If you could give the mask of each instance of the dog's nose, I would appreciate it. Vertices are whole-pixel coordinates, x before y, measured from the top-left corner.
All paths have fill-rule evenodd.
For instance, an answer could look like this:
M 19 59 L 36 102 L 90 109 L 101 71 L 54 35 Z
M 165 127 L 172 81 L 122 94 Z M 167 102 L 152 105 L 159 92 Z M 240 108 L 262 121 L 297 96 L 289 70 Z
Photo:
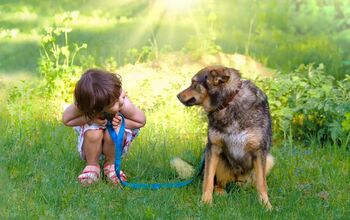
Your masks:
M 186 101 L 183 95 L 181 94 L 183 93 L 179 93 L 177 96 L 178 100 L 183 104 L 185 104 Z
M 177 97 L 181 102 L 181 94 L 180 92 L 177 96 Z
M 181 94 L 183 93 L 179 93 L 177 96 L 177 97 L 181 103 L 182 103 L 187 106 L 191 106 L 195 104 L 196 103 L 196 99 L 193 97 L 186 97 L 188 96 Z

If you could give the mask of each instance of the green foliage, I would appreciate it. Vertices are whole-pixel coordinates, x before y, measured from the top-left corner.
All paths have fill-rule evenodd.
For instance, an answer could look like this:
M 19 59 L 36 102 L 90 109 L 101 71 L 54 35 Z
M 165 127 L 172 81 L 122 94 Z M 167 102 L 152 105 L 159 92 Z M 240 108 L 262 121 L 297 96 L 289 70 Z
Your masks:
M 218 18 L 218 15 L 212 10 L 213 6 L 213 2 L 210 2 L 209 7 L 209 11 L 208 15 L 204 18 L 205 23 L 203 29 L 202 34 L 198 34 L 190 37 L 182 50 L 192 56 L 192 58 L 197 59 L 204 55 L 205 54 L 217 54 L 218 52 L 222 52 L 222 48 L 216 42 L 218 33 L 216 26 Z
M 117 62 L 114 57 L 109 57 L 108 60 L 107 58 L 103 64 L 103 69 L 108 70 L 106 71 L 116 72 L 117 68 Z M 91 68 L 91 62 L 90 65 L 86 68 Z
M 69 23 L 74 17 L 72 13 L 63 13 L 62 20 L 64 27 L 46 28 L 46 34 L 42 37 L 41 44 L 41 57 L 39 61 L 39 70 L 45 81 L 44 86 L 44 94 L 48 96 L 57 96 L 66 102 L 70 99 L 75 83 L 83 70 L 74 64 L 75 58 L 78 52 L 83 48 L 87 48 L 87 44 L 78 45 L 76 44 L 70 45 L 68 41 L 68 33 L 72 31 L 72 29 L 68 27 Z
M 34 84 L 23 80 L 15 86 L 10 90 L 8 95 L 6 109 L 8 112 L 10 117 L 12 118 L 16 118 L 18 120 L 13 120 L 12 122 L 14 127 L 21 127 L 22 123 L 26 123 L 27 122 L 26 118 L 31 118 L 33 115 L 34 107 L 33 98 L 36 94 L 37 96 L 37 90 L 35 88 Z
M 34 73 L 40 44 L 41 56 L 39 62 L 39 68 L 42 78 L 16 82 L 16 87 L 5 91 L 1 80 L 0 89 L 7 97 L 7 103 L 0 103 L 5 108 L 0 114 L 0 127 L 3 133 L 0 139 L 0 208 L 0 219 L 25 218 L 79 218 L 113 219 L 134 218 L 186 219 L 190 218 L 205 219 L 266 219 L 277 218 L 283 219 L 318 218 L 341 219 L 349 215 L 349 199 L 347 186 L 350 172 L 349 155 L 350 131 L 350 75 L 349 28 L 350 6 L 348 1 L 292 0 L 281 1 L 231 0 L 220 1 L 204 0 L 188 15 L 177 16 L 175 23 L 165 14 L 161 21 L 148 25 L 145 19 L 152 1 L 113 1 L 101 3 L 97 1 L 86 0 L 68 1 L 20 1 L 1 1 L 0 40 L 0 71 L 11 74 L 20 71 L 29 71 Z M 57 104 L 62 101 L 70 101 L 75 82 L 84 68 L 99 66 L 114 71 L 125 64 L 134 64 L 154 60 L 165 47 L 170 51 L 183 50 L 194 58 L 223 51 L 227 53 L 239 52 L 259 59 L 271 67 L 287 73 L 257 82 L 269 97 L 275 137 L 282 142 L 282 147 L 274 147 L 271 152 L 277 159 L 276 165 L 268 179 L 269 193 L 274 210 L 268 214 L 258 202 L 255 190 L 249 188 L 237 189 L 223 197 L 215 196 L 213 206 L 204 206 L 200 203 L 201 185 L 199 180 L 185 189 L 151 191 L 119 190 L 103 181 L 83 190 L 75 179 L 85 165 L 75 153 L 75 133 L 60 122 L 62 108 Z M 168 167 L 171 156 L 181 156 L 196 165 L 206 141 L 206 118 L 201 108 L 186 108 L 176 100 L 176 95 L 193 74 L 167 64 L 168 74 L 156 71 L 151 75 L 147 75 L 151 68 L 140 69 L 140 75 L 128 77 L 128 71 L 122 77 L 129 82 L 138 81 L 128 90 L 130 98 L 146 112 L 148 123 L 135 141 L 123 168 L 131 181 L 167 181 L 176 179 L 176 174 Z M 157 23 L 161 24 L 156 35 L 150 38 L 148 30 L 154 30 Z M 49 25 L 54 27 L 47 29 L 39 44 L 39 33 Z M 78 9 L 83 18 L 77 21 L 77 12 L 58 13 Z M 140 35 L 131 42 L 130 37 L 136 33 Z M 82 56 L 86 47 L 86 41 L 90 49 Z
M 345 115 L 345 119 L 342 123 L 342 127 L 344 131 L 349 132 L 350 130 L 350 113 L 346 113 Z
M 6 29 L 0 28 L 0 39 L 5 38 L 15 38 L 18 34 L 19 30 L 17 29 Z
M 125 55 L 124 62 L 125 63 L 129 63 L 134 64 L 151 61 L 158 58 L 159 49 L 158 48 L 158 44 L 154 36 L 153 36 L 148 40 L 148 44 L 143 46 L 140 48 L 132 48 L 127 50 Z
M 284 72 L 292 71 L 301 64 L 313 63 L 318 64 L 323 63 L 327 69 L 327 73 L 332 75 L 339 79 L 343 78 L 346 74 L 350 74 L 349 62 L 350 58 L 350 52 L 345 48 L 350 48 L 349 26 L 350 14 L 350 1 L 329 1 L 309 0 L 303 1 L 295 0 L 275 1 L 277 0 L 258 1 L 250 0 L 246 1 L 238 0 L 232 0 L 218 4 L 214 11 L 223 12 L 226 8 L 230 8 L 231 13 L 221 13 L 216 24 L 220 28 L 218 32 L 218 43 L 224 48 L 224 52 L 233 52 L 244 53 L 249 51 L 249 55 L 264 62 L 268 66 Z
M 217 53 L 222 51 L 221 47 L 215 43 L 215 37 L 208 38 L 208 36 L 194 36 L 196 37 L 191 37 L 186 44 L 183 50 L 185 52 L 191 55 L 193 59 L 197 59 L 201 57 L 204 54 L 217 54 Z
M 284 137 L 291 132 L 294 138 L 301 141 L 305 141 L 309 143 L 310 139 L 316 138 L 319 144 L 321 145 L 330 141 L 334 144 L 344 146 L 348 145 L 347 136 L 348 136 L 347 123 L 348 118 L 346 116 L 350 111 L 350 84 L 349 77 L 341 81 L 336 81 L 332 76 L 325 74 L 323 64 L 315 68 L 313 64 L 308 65 L 302 65 L 295 71 L 286 75 L 279 74 L 274 79 L 267 79 L 261 82 L 262 87 L 269 97 L 270 106 L 273 120 L 274 130 L 280 137 Z
M 221 50 L 226 53 L 239 53 L 248 55 L 261 61 L 269 67 L 285 72 L 293 71 L 300 64 L 314 63 L 318 64 L 323 63 L 327 69 L 327 73 L 332 75 L 339 79 L 350 73 L 350 42 L 349 33 L 350 1 L 290 0 L 281 1 L 271 0 L 262 1 L 250 0 L 224 0 L 217 2 L 210 0 L 197 1 L 193 8 L 187 9 L 181 12 L 168 13 L 153 11 L 152 5 L 153 1 L 132 2 L 114 1 L 102 4 L 91 1 L 78 0 L 73 2 L 65 1 L 61 2 L 15 1 L 8 1 L 0 5 L 0 10 L 4 12 L 1 20 L 0 41 L 0 70 L 20 70 L 24 69 L 34 71 L 35 63 L 30 65 L 32 59 L 38 57 L 37 48 L 37 39 L 43 28 L 56 22 L 57 14 L 65 11 L 80 10 L 71 16 L 80 15 L 79 19 L 75 20 L 73 25 L 75 30 L 70 36 L 78 44 L 87 43 L 90 51 L 82 51 L 86 56 L 93 55 L 98 66 L 104 66 L 103 61 L 111 57 L 115 59 L 120 67 L 127 63 L 142 62 L 157 57 L 157 51 L 168 45 L 176 51 L 182 49 L 197 58 L 204 53 L 215 53 Z M 148 41 L 151 37 L 158 43 L 156 50 Z M 154 21 L 148 23 L 148 17 L 152 17 Z M 72 52 L 74 47 L 68 48 Z M 14 55 L 20 59 L 13 59 Z
M 140 49 L 136 48 L 132 48 L 128 50 L 127 51 L 124 60 L 125 63 L 129 63 L 134 64 L 145 62 L 153 60 L 156 56 L 156 51 L 150 46 L 142 46 Z

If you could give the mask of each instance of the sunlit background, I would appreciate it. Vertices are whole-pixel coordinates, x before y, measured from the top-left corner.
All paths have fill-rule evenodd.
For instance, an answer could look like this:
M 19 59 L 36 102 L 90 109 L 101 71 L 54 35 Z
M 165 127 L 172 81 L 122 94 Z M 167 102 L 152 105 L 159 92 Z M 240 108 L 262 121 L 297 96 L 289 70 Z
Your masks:
M 148 48 L 156 57 L 161 52 L 183 51 L 191 53 L 193 58 L 197 58 L 205 54 L 217 54 L 222 52 L 232 54 L 238 53 L 251 57 L 269 68 L 285 71 L 293 70 L 302 63 L 323 63 L 332 74 L 340 78 L 349 72 L 350 63 L 349 58 L 349 5 L 349 1 L 320 1 L 314 0 L 302 1 L 296 0 L 278 1 L 274 0 L 262 1 L 224 0 L 219 2 L 211 0 L 159 0 L 139 1 L 127 0 L 98 2 L 89 0 L 67 1 L 6 1 L 2 0 L 0 6 L 1 15 L 0 24 L 0 72 L 12 71 L 21 72 L 35 72 L 39 52 L 40 36 L 44 33 L 45 27 L 54 26 L 64 26 L 63 17 L 70 16 L 70 22 L 65 23 L 73 29 L 69 37 L 71 42 L 88 44 L 87 50 L 80 51 L 83 56 L 77 63 L 92 62 L 92 56 L 94 64 L 101 66 L 106 59 L 115 59 L 118 66 L 128 63 L 147 59 Z M 138 60 L 136 53 L 140 56 Z
M 349 219 L 350 126 L 350 0 L 122 0 L 0 0 L 0 219 L 202 219 L 272 219 Z M 61 123 L 63 107 L 73 102 L 73 89 L 84 70 L 94 67 L 116 72 L 122 76 L 123 86 L 132 102 L 146 113 L 147 123 L 134 143 L 122 168 L 130 180 L 148 182 L 178 180 L 176 173 L 169 167 L 171 157 L 178 156 L 194 164 L 198 163 L 207 141 L 207 117 L 200 107 L 187 108 L 175 97 L 181 90 L 189 86 L 192 76 L 206 65 L 218 64 L 239 69 L 244 79 L 250 79 L 267 94 L 272 118 L 273 138 L 272 154 L 276 157 L 276 165 L 268 178 L 269 194 L 274 210 L 266 212 L 258 201 L 256 191 L 250 187 L 239 189 L 233 186 L 231 192 L 220 198 L 214 195 L 214 203 L 208 207 L 200 203 L 201 181 L 196 181 L 186 188 L 154 191 L 118 190 L 104 181 L 84 190 L 77 182 L 77 177 L 85 165 L 76 152 L 76 133 Z

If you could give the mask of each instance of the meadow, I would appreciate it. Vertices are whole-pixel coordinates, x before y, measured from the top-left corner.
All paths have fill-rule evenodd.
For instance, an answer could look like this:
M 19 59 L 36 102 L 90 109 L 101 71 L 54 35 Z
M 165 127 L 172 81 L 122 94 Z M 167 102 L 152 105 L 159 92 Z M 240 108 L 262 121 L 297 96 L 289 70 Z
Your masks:
M 69 1 L 0 1 L 0 127 L 2 132 L 0 139 L 0 219 L 233 219 L 347 219 L 350 213 L 350 49 L 349 24 L 350 4 L 345 1 L 280 1 L 270 0 L 261 2 L 236 0 L 217 3 L 213 1 L 157 1 L 109 1 L 104 4 L 89 0 Z M 185 108 L 176 98 L 177 93 L 190 84 L 190 79 L 199 69 L 211 64 L 219 64 L 239 69 L 243 77 L 254 81 L 268 95 L 273 122 L 274 138 L 272 152 L 277 162 L 268 178 L 268 190 L 273 209 L 267 212 L 258 202 L 256 190 L 250 186 L 239 187 L 232 184 L 224 196 L 215 195 L 213 204 L 205 205 L 200 202 L 202 185 L 199 178 L 189 186 L 179 189 L 142 190 L 120 189 L 103 181 L 86 188 L 80 187 L 77 177 L 85 165 L 79 158 L 76 148 L 76 133 L 61 123 L 62 108 L 73 100 L 72 93 L 75 83 L 85 68 L 96 67 L 118 72 L 122 77 L 124 87 L 132 101 L 146 112 L 147 122 L 123 163 L 123 169 L 131 182 L 171 182 L 180 180 L 168 162 L 176 155 L 197 166 L 206 143 L 207 117 L 200 108 Z

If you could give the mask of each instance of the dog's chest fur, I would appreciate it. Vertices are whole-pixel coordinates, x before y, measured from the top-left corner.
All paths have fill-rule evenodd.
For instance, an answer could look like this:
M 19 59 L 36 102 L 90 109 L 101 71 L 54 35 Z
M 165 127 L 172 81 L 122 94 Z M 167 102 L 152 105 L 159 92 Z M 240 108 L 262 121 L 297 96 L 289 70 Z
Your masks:
M 244 158 L 246 154 L 245 150 L 245 146 L 247 142 L 249 136 L 248 132 L 244 130 L 234 129 L 234 125 L 229 127 L 231 127 L 231 132 L 228 133 L 220 131 L 216 129 L 212 128 L 209 129 L 209 139 L 211 143 L 218 147 L 227 154 L 228 153 L 230 157 L 235 160 L 239 161 L 243 159 Z
M 224 133 L 215 129 L 209 129 L 209 140 L 212 145 L 209 146 L 217 148 L 221 152 L 220 154 L 223 160 L 226 161 L 227 166 L 231 168 L 234 172 L 234 173 L 241 174 L 245 173 L 252 169 L 252 155 L 246 151 L 245 147 L 247 143 L 250 134 L 246 131 L 240 131 L 228 133 Z
M 252 156 L 247 147 L 247 143 L 252 140 L 253 136 L 256 137 L 260 136 L 254 132 L 258 126 L 256 123 L 260 121 L 258 118 L 261 118 L 259 111 L 255 110 L 251 111 L 247 109 L 243 109 L 238 106 L 229 106 L 228 108 L 219 112 L 209 115 L 209 140 L 211 144 L 219 148 L 222 153 L 221 154 L 232 168 L 246 171 L 252 168 Z
M 229 135 L 224 135 L 223 140 L 224 138 L 225 145 L 230 156 L 234 158 L 236 160 L 242 160 L 245 156 L 246 153 L 244 148 L 246 144 L 248 135 L 248 132 L 244 131 L 237 133 L 233 133 Z

